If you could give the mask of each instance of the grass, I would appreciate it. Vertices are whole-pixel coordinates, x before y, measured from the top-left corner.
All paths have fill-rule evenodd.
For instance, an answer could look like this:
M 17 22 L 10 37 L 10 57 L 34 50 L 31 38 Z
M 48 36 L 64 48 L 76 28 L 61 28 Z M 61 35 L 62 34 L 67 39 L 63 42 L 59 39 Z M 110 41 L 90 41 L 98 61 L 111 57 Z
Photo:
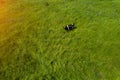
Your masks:
M 0 80 L 120 80 L 120 26 L 120 2 L 117 0 L 59 0 L 20 0 L 14 1 L 16 0 L 11 0 L 4 3 L 5 4 L 0 4 Z M 76 29 L 67 33 L 63 28 L 63 27 L 69 23 L 75 23 Z

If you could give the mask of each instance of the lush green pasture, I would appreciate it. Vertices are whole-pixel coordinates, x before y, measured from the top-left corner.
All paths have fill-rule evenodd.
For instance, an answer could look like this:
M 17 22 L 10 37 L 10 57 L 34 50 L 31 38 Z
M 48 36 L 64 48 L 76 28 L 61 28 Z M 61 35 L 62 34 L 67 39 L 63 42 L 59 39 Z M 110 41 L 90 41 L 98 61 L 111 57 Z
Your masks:
M 7 6 L 3 7 L 3 11 L 0 11 L 0 69 L 0 80 L 120 80 L 120 0 L 12 0 L 9 2 L 7 2 Z M 76 29 L 72 31 L 67 32 L 62 28 L 66 25 L 71 23 L 75 23 Z

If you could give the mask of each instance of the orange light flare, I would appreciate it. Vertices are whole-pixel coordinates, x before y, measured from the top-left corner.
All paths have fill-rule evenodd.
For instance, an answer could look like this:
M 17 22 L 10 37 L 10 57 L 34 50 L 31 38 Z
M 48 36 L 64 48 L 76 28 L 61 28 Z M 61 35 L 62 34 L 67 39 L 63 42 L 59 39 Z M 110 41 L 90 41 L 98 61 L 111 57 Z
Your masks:
M 17 22 L 20 23 L 18 22 L 22 21 L 21 15 L 19 15 L 19 11 L 20 13 L 19 9 L 21 9 L 20 7 L 18 10 L 15 8 L 18 8 L 18 6 L 16 6 L 16 2 L 17 4 L 19 0 L 0 0 L 0 42 L 3 40 L 7 39 L 7 37 L 8 39 L 11 34 L 12 36 L 12 29 L 13 31 L 15 27 L 13 26 L 11 26 Z
M 0 12 L 3 12 L 1 11 L 5 8 L 7 1 L 6 0 L 0 0 Z
M 8 18 L 7 14 L 8 15 L 9 14 L 8 11 L 8 1 L 6 0 L 0 0 L 0 41 L 4 36 L 5 38 L 5 32 L 7 28 L 4 24 L 5 22 Z
M 7 1 L 5 0 L 0 0 L 0 25 L 1 25 L 6 16 L 5 16 L 7 13 Z
M 4 4 L 5 2 L 5 0 L 0 0 L 0 4 Z
M 14 6 L 13 3 L 15 4 L 15 1 L 13 0 L 0 0 L 0 30 L 2 26 L 2 31 L 4 27 L 5 29 L 5 27 L 8 28 L 9 23 L 12 22 L 11 19 L 12 18 L 14 13 L 12 13 L 12 7 Z

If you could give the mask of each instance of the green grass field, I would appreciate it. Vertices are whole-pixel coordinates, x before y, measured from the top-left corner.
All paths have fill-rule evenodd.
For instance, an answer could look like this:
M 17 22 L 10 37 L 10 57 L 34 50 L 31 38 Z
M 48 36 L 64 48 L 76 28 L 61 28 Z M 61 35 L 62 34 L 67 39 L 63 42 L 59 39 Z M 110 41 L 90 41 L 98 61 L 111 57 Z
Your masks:
M 120 80 L 120 0 L 15 0 L 7 1 L 5 6 L 3 5 L 0 10 L 0 80 Z M 71 23 L 75 23 L 76 29 L 68 32 L 64 30 L 64 26 Z

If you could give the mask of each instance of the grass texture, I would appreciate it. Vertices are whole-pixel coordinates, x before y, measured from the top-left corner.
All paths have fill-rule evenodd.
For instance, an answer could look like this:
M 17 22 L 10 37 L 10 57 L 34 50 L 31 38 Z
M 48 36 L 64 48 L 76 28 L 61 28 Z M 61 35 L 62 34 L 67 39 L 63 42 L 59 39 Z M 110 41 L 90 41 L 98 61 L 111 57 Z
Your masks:
M 0 80 L 120 80 L 120 4 L 119 0 L 7 0 L 0 0 L 0 58 Z M 71 23 L 75 23 L 76 29 L 72 31 L 66 32 L 63 27 Z

